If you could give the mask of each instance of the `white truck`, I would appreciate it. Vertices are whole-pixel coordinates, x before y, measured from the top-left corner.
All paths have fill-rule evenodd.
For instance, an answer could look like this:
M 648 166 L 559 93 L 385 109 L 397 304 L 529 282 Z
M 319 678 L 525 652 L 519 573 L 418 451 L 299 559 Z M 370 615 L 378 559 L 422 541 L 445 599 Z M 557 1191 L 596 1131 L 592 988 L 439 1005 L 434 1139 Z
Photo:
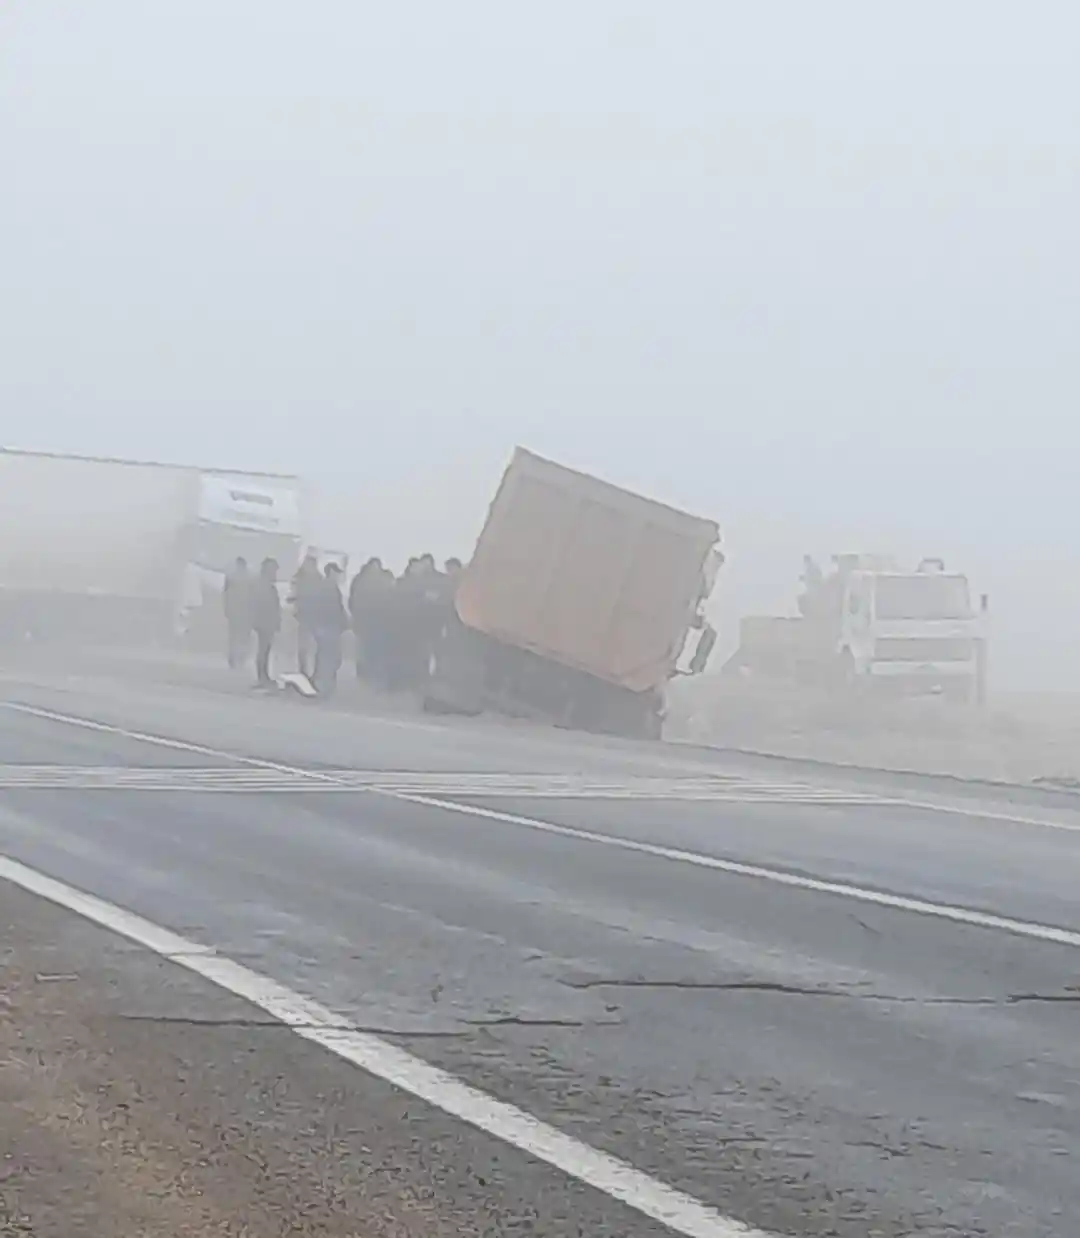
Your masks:
M 839 650 L 841 675 L 849 682 L 873 683 L 880 688 L 893 688 L 906 694 L 934 692 L 965 701 L 981 701 L 985 698 L 986 598 L 976 608 L 966 575 L 948 571 L 940 559 L 924 559 L 914 572 L 890 568 L 861 567 L 855 556 L 847 568 L 841 563 L 841 602 Z
M 801 616 L 746 616 L 740 625 L 740 646 L 726 668 L 729 674 L 811 684 L 832 689 L 906 695 L 939 694 L 961 701 L 983 702 L 986 694 L 987 600 L 984 595 L 975 605 L 967 576 L 947 570 L 940 559 L 925 559 L 912 571 L 883 556 L 845 554 L 834 556 L 832 573 L 824 577 L 814 570 L 799 601 Z
M 0 636 L 16 640 L 62 638 L 143 640 L 165 638 L 199 625 L 201 614 L 219 618 L 223 575 L 240 555 L 255 569 L 264 557 L 277 558 L 283 578 L 294 572 L 303 540 L 303 495 L 300 480 L 293 476 L 17 450 L 0 448 Z

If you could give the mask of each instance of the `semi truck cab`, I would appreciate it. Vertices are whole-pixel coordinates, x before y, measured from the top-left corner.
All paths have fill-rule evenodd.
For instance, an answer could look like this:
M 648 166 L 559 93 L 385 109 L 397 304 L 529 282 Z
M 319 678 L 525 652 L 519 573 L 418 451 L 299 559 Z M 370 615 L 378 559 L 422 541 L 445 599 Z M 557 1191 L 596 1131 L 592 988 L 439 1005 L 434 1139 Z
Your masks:
M 176 623 L 181 633 L 192 635 L 202 621 L 213 624 L 220 620 L 220 600 L 225 578 L 239 557 L 245 558 L 252 573 L 266 557 L 278 560 L 280 580 L 287 581 L 298 567 L 303 530 L 299 488 L 295 481 L 248 475 L 205 473 L 198 478 L 198 498 L 193 520 L 183 532 L 184 542 L 180 610 Z

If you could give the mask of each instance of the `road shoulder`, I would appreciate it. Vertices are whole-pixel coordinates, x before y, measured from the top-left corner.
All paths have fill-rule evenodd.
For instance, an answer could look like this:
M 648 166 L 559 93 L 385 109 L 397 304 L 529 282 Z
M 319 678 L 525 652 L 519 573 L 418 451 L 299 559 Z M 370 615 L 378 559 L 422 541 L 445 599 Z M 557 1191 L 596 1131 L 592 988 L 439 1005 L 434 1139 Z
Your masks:
M 589 1234 L 653 1238 L 664 1231 L 596 1192 L 401 1093 L 298 1037 L 241 1001 L 180 968 L 18 888 L 0 882 L 0 1111 L 0 1233 L 38 1238 L 93 1238 L 312 1235 L 342 1236 L 543 1234 L 558 1238 Z

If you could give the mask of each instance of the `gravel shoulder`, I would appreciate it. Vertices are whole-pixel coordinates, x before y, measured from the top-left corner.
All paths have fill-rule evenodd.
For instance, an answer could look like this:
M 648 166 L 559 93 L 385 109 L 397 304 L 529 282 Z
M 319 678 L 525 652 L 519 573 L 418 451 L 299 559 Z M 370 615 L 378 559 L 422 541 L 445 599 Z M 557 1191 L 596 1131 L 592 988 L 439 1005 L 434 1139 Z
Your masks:
M 363 1074 L 187 972 L 17 888 L 0 886 L 0 1234 L 52 1238 L 185 1238 L 294 1235 L 368 1236 L 545 1234 L 557 1238 L 589 1234 L 652 1238 L 661 1231 L 608 1199 Z

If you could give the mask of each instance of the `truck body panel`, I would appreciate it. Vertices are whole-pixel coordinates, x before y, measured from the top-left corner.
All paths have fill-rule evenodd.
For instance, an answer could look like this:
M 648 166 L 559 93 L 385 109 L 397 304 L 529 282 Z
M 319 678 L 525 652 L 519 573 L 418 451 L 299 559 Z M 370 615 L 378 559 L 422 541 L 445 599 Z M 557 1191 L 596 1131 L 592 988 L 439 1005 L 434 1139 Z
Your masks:
M 246 555 L 253 565 L 267 554 L 278 553 L 284 570 L 291 570 L 300 543 L 301 487 L 294 477 L 115 459 L 0 449 L 0 604 L 23 625 L 25 615 L 48 613 L 56 619 L 68 608 L 74 623 L 86 621 L 87 605 L 96 600 L 98 611 L 120 615 L 123 605 L 162 615 L 196 607 L 207 592 L 219 590 L 223 575 L 238 555 Z
M 197 475 L 167 468 L 149 470 L 100 461 L 0 452 L 0 522 L 5 532 L 0 541 L 0 588 L 11 591 L 110 595 L 151 600 L 166 598 L 175 588 L 175 577 L 169 568 L 179 552 L 179 536 L 185 513 L 195 508 Z
M 695 517 L 518 448 L 507 468 L 455 598 L 460 622 L 473 631 L 632 692 L 662 691 L 672 673 L 694 616 L 710 585 L 708 561 L 721 535 L 715 522 Z

